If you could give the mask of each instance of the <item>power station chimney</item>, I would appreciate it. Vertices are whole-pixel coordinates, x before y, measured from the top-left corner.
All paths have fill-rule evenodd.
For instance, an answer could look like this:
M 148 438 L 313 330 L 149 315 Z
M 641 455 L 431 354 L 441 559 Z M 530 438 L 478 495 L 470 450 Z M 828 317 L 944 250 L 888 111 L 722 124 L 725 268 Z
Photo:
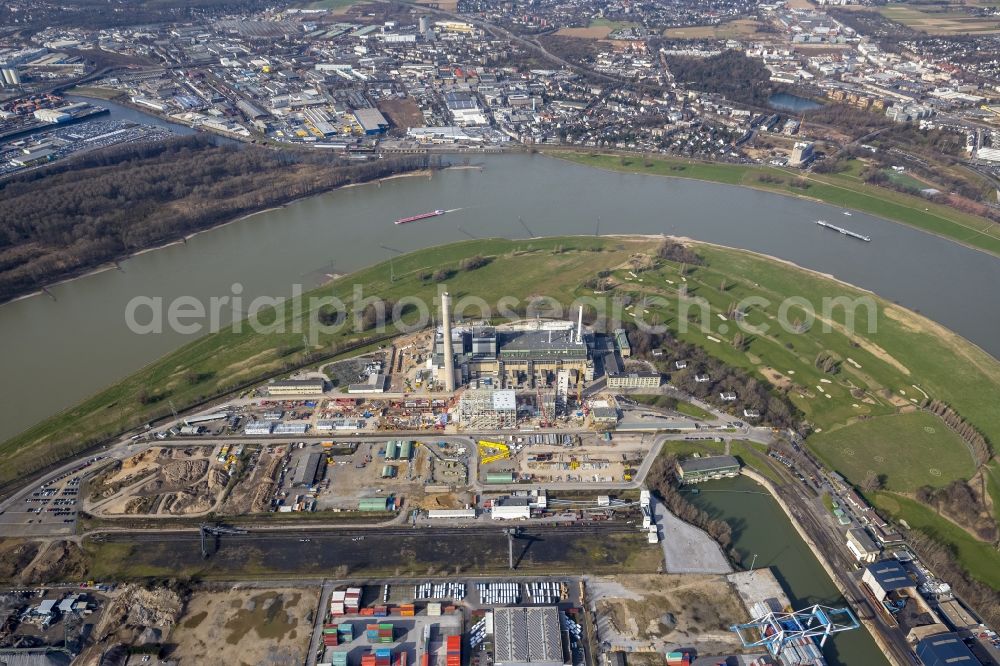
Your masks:
M 576 343 L 581 345 L 582 341 L 582 331 L 583 309 L 581 305 L 579 310 L 577 330 Z
M 443 292 L 441 296 L 444 348 L 444 361 L 445 383 L 446 392 L 455 392 L 455 374 L 451 327 L 450 296 L 448 292 Z

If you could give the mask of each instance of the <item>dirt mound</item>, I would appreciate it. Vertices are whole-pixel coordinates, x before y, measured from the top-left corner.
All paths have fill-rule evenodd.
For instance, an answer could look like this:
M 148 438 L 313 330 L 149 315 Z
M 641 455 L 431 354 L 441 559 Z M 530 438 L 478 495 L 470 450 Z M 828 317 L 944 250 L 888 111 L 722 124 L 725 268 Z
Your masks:
M 54 582 L 76 581 L 86 578 L 87 565 L 84 553 L 76 543 L 68 541 L 57 541 L 52 543 L 23 570 L 19 578 L 22 583 L 31 584 Z
M 175 592 L 166 588 L 147 589 L 134 585 L 128 585 L 120 590 L 119 594 L 108 606 L 94 632 L 97 641 L 102 642 L 110 638 L 130 644 L 143 633 L 149 634 L 151 630 L 162 637 L 167 636 L 180 615 L 182 607 L 182 598 Z
M 39 542 L 24 541 L 15 539 L 5 539 L 0 544 L 0 580 L 13 582 L 24 569 L 28 566 L 38 553 L 41 547 Z
M 172 460 L 164 464 L 162 468 L 162 474 L 165 482 L 172 485 L 189 483 L 202 477 L 208 469 L 209 461 L 205 459 L 198 459 L 194 460 Z

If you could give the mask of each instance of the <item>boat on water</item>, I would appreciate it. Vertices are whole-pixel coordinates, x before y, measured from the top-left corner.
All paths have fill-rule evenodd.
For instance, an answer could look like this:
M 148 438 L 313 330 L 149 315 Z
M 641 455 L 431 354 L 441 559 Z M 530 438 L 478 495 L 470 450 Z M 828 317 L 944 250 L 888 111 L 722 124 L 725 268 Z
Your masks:
M 441 208 L 433 211 L 399 219 L 395 221 L 395 225 L 400 225 L 442 215 L 443 215 L 447 212 Z
M 845 211 L 842 213 L 846 216 L 852 216 L 852 212 L 848 211 Z
M 815 223 L 820 226 L 836 231 L 844 235 L 866 242 L 871 242 L 871 238 L 867 236 L 858 233 L 830 223 L 823 220 L 817 220 Z

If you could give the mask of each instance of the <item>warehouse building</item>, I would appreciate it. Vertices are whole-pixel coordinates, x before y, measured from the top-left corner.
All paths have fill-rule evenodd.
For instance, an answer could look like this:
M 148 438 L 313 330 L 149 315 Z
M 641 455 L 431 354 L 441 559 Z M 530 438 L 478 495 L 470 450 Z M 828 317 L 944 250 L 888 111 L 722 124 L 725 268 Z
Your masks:
M 311 453 L 306 456 L 300 458 L 298 464 L 292 477 L 292 486 L 310 486 L 315 482 L 323 456 L 321 453 Z
M 301 379 L 297 380 L 291 380 L 275 381 L 267 386 L 268 392 L 270 396 L 314 395 L 323 393 L 325 386 L 323 379 Z
M 385 132 L 389 128 L 389 123 L 382 113 L 374 108 L 362 108 L 354 111 L 354 116 L 356 121 L 365 135 L 373 135 Z
M 359 511 L 370 512 L 388 511 L 391 510 L 390 501 L 388 497 L 374 497 L 372 498 L 362 498 L 359 502 Z
M 510 497 L 494 501 L 491 508 L 491 518 L 495 520 L 516 520 L 527 519 L 531 517 L 531 500 L 527 497 Z
M 909 576 L 903 566 L 896 560 L 885 560 L 868 566 L 862 576 L 862 581 L 878 601 L 883 601 L 890 593 L 915 587 L 915 583 Z
M 690 484 L 710 480 L 734 477 L 738 475 L 741 467 L 739 462 L 734 456 L 711 456 L 707 457 L 691 458 L 677 463 L 677 474 L 681 484 Z
M 916 654 L 924 666 L 980 666 L 981 662 L 975 657 L 957 633 L 945 633 L 925 638 L 917 643 Z
M 846 532 L 846 546 L 854 556 L 856 560 L 860 562 L 871 563 L 875 562 L 880 554 L 881 550 L 863 528 L 852 528 Z
M 468 509 L 445 509 L 429 510 L 426 516 L 430 519 L 476 519 L 476 508 L 470 508 Z
M 509 607 L 494 609 L 494 666 L 563 666 L 570 662 L 564 646 L 564 639 L 559 617 L 559 610 L 555 607 Z

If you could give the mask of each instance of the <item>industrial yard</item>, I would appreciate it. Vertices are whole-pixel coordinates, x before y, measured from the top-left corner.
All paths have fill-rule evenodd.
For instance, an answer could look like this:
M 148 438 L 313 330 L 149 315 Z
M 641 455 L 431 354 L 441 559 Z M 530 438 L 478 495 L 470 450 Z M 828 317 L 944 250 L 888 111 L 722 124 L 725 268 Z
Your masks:
M 174 646 L 168 657 L 182 665 L 213 663 L 282 664 L 303 663 L 308 649 L 311 626 L 319 599 L 319 589 L 312 588 L 242 589 L 238 587 L 222 591 L 199 591 L 192 594 L 167 642 Z
M 625 575 L 589 580 L 588 593 L 602 640 L 609 642 L 614 649 L 630 652 L 668 652 L 682 646 L 692 648 L 703 654 L 720 654 L 740 649 L 740 644 L 736 636 L 729 631 L 730 626 L 745 619 L 747 612 L 735 591 L 723 575 Z
M 218 506 L 229 479 L 224 460 L 221 464 L 213 454 L 213 446 L 196 446 L 174 447 L 157 446 L 146 450 L 110 467 L 86 484 L 84 508 L 89 512 L 98 517 L 132 516 L 194 516 L 206 514 Z

